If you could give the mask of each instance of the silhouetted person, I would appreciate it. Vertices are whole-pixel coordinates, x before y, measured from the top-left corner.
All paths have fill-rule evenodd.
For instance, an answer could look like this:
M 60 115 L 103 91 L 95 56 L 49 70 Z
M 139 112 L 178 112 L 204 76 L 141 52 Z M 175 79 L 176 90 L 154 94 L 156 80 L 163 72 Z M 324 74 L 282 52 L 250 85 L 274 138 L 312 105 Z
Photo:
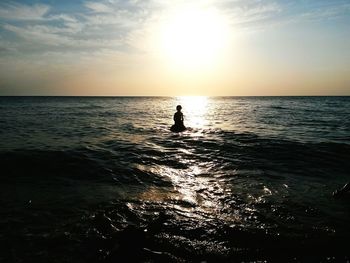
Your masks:
M 175 123 L 171 128 L 171 131 L 176 132 L 181 132 L 187 129 L 186 128 L 183 123 L 184 119 L 183 114 L 181 111 L 182 107 L 181 105 L 177 105 L 176 110 L 177 108 L 177 112 L 175 113 L 173 118 Z

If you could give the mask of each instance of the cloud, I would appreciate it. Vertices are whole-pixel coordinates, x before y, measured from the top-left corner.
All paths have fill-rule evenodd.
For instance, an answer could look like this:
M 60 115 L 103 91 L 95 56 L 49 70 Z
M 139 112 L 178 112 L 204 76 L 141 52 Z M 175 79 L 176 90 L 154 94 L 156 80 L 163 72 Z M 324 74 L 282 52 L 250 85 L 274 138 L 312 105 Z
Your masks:
M 44 4 L 40 4 L 28 5 L 11 2 L 0 3 L 0 17 L 1 19 L 12 20 L 41 20 L 47 14 L 50 9 L 50 6 Z
M 277 26 L 282 26 L 289 24 L 310 21 L 325 21 L 325 19 L 337 19 L 343 17 L 348 16 L 350 11 L 350 3 L 346 3 L 345 1 L 315 1 L 313 0 L 307 1 L 303 4 L 291 1 L 277 1 L 245 0 L 226 0 L 217 5 L 229 18 L 233 26 L 239 26 L 234 29 L 240 28 L 244 30 L 255 31 Z
M 51 15 L 47 17 L 47 20 L 61 20 L 67 22 L 77 22 L 78 20 L 74 17 L 70 15 L 64 14 L 59 14 L 57 15 Z
M 344 3 L 346 4 L 333 5 L 323 6 L 314 8 L 311 10 L 303 13 L 299 16 L 298 17 L 302 19 L 311 20 L 318 20 L 336 18 L 343 15 L 349 15 L 350 9 L 350 3 Z
M 57 35 L 49 30 L 48 27 L 42 26 L 32 26 L 24 28 L 8 24 L 4 24 L 3 28 L 16 34 L 20 37 L 24 39 L 33 43 L 38 43 L 48 45 L 54 45 L 54 46 L 66 44 L 69 42 L 68 39 L 62 36 Z
M 227 0 L 221 2 L 218 4 L 213 1 L 212 5 L 223 13 L 228 19 L 230 25 L 235 27 L 235 30 L 241 29 L 245 30 L 249 28 L 253 30 L 263 28 L 269 24 L 276 21 L 280 19 L 285 7 L 284 5 L 277 1 L 241 0 Z
M 89 1 L 84 3 L 85 7 L 86 7 L 92 11 L 96 13 L 108 13 L 113 12 L 114 9 L 109 6 L 106 5 L 106 4 L 95 2 L 91 2 Z
M 32 54 L 36 56 L 41 53 L 45 54 L 53 52 L 57 52 L 61 54 L 70 53 L 70 54 L 75 53 L 78 55 L 88 51 L 90 54 L 100 52 L 100 50 L 127 50 L 127 45 L 122 37 L 118 36 L 99 36 L 95 35 L 94 37 L 83 35 L 88 34 L 87 32 L 75 34 L 70 28 L 64 28 L 44 25 L 40 25 L 21 27 L 8 24 L 4 24 L 3 28 L 15 34 L 23 40 L 17 42 L 18 50 L 22 50 L 23 52 Z M 10 51 L 7 47 L 11 46 L 10 42 L 5 45 L 0 45 L 3 49 L 2 52 L 5 52 L 5 50 Z

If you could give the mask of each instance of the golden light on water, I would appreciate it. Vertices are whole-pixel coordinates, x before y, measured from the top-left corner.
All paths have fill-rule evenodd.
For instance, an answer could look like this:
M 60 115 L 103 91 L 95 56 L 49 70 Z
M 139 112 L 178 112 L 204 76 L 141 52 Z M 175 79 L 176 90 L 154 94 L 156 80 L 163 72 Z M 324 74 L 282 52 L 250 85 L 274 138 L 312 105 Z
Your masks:
M 206 111 L 206 107 L 208 102 L 208 97 L 204 96 L 180 96 L 176 98 L 180 101 L 183 107 L 186 107 L 186 110 L 190 112 L 191 113 L 202 113 Z
M 177 97 L 177 104 L 181 104 L 183 109 L 185 126 L 189 126 L 193 128 L 202 128 L 207 124 L 208 120 L 207 121 L 208 107 L 208 97 L 202 96 L 183 96 L 181 97 Z
M 211 213 L 220 207 L 220 205 L 215 197 L 215 193 L 224 191 L 220 183 L 213 183 L 207 178 L 200 177 L 200 174 L 205 171 L 198 165 L 194 164 L 183 170 L 182 168 L 181 170 L 163 166 L 158 166 L 150 167 L 139 165 L 137 168 L 145 172 L 151 172 L 160 175 L 166 180 L 170 180 L 173 186 L 173 189 L 164 189 L 153 187 L 149 187 L 146 191 L 141 193 L 140 197 L 142 200 L 162 202 L 166 201 L 177 200 L 185 202 L 175 207 L 181 211 L 190 210 L 194 207 L 199 206 L 200 209 Z M 210 196 L 202 196 L 197 193 L 207 190 L 211 193 Z M 191 212 L 190 216 L 194 216 Z

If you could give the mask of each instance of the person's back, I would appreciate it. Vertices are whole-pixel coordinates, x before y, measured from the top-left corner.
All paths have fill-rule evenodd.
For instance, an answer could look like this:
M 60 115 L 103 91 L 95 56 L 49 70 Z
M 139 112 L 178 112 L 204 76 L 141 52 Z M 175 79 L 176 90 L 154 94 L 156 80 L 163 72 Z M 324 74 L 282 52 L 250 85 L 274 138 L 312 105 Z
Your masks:
M 183 113 L 181 111 L 177 111 L 174 115 L 174 119 L 175 123 L 176 126 L 180 126 L 183 125 Z

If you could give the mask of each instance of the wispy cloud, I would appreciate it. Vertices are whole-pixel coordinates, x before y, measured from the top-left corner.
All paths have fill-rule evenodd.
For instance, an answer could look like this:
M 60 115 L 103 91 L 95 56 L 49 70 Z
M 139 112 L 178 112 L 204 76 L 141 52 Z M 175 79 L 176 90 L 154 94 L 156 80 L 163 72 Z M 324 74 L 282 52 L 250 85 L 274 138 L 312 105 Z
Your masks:
M 0 3 L 0 17 L 1 19 L 12 20 L 42 20 L 46 13 L 47 14 L 51 7 L 45 4 L 38 4 L 30 5 L 22 4 L 11 2 Z
M 89 1 L 84 3 L 85 7 L 86 7 L 92 11 L 96 13 L 108 13 L 113 12 L 114 9 L 112 7 L 102 3 L 96 2 L 91 2 Z
M 61 35 L 58 35 L 53 32 L 51 28 L 43 26 L 37 26 L 27 27 L 25 28 L 12 25 L 8 24 L 4 24 L 3 28 L 16 34 L 20 37 L 26 40 L 36 44 L 51 45 L 55 46 L 62 45 L 69 43 L 69 40 L 65 37 Z
M 349 15 L 350 15 L 350 3 L 344 3 L 342 4 L 334 5 L 320 6 L 316 6 L 310 10 L 308 10 L 305 12 L 299 15 L 299 18 L 304 19 L 310 20 L 331 19 L 339 18 L 340 16 Z
M 275 2 L 258 2 L 253 4 L 249 1 L 242 3 L 227 4 L 225 11 L 229 16 L 232 24 L 237 25 L 237 24 L 242 25 L 250 25 L 250 27 L 252 23 L 260 23 L 265 21 L 269 19 L 275 18 L 283 11 L 283 7 L 279 4 Z

